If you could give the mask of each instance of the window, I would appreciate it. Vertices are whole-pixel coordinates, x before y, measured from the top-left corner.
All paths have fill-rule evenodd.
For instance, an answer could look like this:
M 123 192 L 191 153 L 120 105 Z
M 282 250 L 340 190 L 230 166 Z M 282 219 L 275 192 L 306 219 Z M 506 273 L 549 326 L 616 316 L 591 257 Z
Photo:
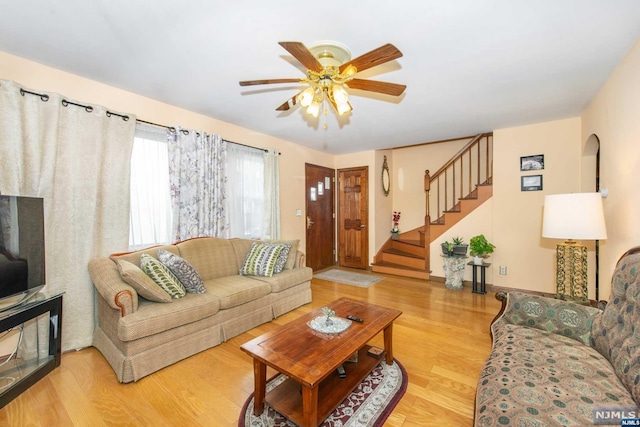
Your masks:
M 169 189 L 168 152 L 166 137 L 166 130 L 160 127 L 137 124 L 131 160 L 131 197 L 129 250 L 135 250 L 154 245 L 172 243 L 172 226 L 171 205 Z
M 174 239 L 172 224 L 172 208 L 169 189 L 168 147 L 165 128 L 138 123 L 136 130 L 131 160 L 131 204 L 129 250 L 135 250 L 155 245 L 172 243 Z M 252 238 L 264 238 L 265 203 L 264 190 L 264 150 L 247 147 L 233 143 L 228 143 L 226 174 L 228 213 L 230 228 L 229 237 Z
M 227 193 L 229 210 L 230 237 L 249 238 L 264 238 L 264 206 L 265 202 L 264 191 L 264 150 L 229 143 L 227 154 L 227 181 L 228 189 Z

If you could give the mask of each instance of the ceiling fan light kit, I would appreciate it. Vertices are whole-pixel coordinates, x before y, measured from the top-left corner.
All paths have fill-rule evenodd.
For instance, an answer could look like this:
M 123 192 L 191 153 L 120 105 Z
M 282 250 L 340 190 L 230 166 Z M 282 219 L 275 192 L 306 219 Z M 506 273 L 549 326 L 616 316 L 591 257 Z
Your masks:
M 278 42 L 281 46 L 296 58 L 307 70 L 306 77 L 301 79 L 273 79 L 246 81 L 239 82 L 241 86 L 282 83 L 296 83 L 308 84 L 308 87 L 292 97 L 275 109 L 279 111 L 285 111 L 300 103 L 312 117 L 317 117 L 322 106 L 325 116 L 327 112 L 325 101 L 331 104 L 338 115 L 343 115 L 353 110 L 346 88 L 356 89 L 398 96 L 404 92 L 406 85 L 354 78 L 358 72 L 401 57 L 402 53 L 393 45 L 387 44 L 352 60 L 350 50 L 343 44 L 331 41 L 323 41 L 314 43 L 308 48 L 299 42 Z M 326 129 L 326 120 L 323 127 Z

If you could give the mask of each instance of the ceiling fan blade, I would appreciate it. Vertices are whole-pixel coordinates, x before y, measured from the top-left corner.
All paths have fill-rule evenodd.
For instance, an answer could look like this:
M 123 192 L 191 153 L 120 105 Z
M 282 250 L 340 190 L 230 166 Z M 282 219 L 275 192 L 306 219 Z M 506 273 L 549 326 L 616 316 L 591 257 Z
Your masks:
M 406 85 L 392 83 L 379 81 L 354 78 L 345 84 L 352 89 L 357 89 L 381 93 L 389 95 L 398 96 L 402 94 L 406 88 Z
M 265 79 L 261 80 L 243 81 L 239 82 L 240 86 L 246 86 L 257 85 L 268 84 L 291 83 L 301 83 L 301 79 L 297 78 L 285 78 L 283 79 Z
M 291 108 L 297 104 L 298 97 L 302 92 L 301 90 L 299 93 L 290 98 L 282 104 L 276 108 L 276 111 L 287 111 Z
M 362 71 L 375 66 L 380 65 L 389 61 L 402 57 L 403 55 L 393 44 L 387 44 L 362 55 L 344 64 L 339 67 L 339 72 L 343 73 L 348 66 L 351 65 L 355 66 L 358 72 Z
M 307 48 L 302 43 L 298 42 L 279 42 L 279 44 L 293 56 L 305 67 L 310 70 L 314 71 L 319 72 L 323 70 L 323 66 Z

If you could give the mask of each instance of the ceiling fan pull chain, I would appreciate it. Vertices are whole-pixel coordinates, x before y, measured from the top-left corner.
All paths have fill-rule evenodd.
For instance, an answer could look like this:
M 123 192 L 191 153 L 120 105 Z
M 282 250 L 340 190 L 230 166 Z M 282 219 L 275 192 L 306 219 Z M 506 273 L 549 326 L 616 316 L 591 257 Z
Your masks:
M 327 130 L 327 124 L 326 122 L 328 111 L 325 100 L 323 97 L 323 102 L 322 104 L 324 112 L 324 116 L 323 121 L 324 121 L 323 125 L 323 129 Z

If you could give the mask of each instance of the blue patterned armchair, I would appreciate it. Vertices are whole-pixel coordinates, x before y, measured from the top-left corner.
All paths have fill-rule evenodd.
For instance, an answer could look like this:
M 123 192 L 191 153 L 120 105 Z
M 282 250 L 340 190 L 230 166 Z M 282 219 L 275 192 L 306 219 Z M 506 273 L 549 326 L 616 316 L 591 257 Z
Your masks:
M 553 426 L 620 425 L 620 416 L 638 416 L 637 408 L 640 396 L 640 248 L 634 248 L 622 256 L 614 272 L 610 299 L 604 310 L 557 299 L 514 292 L 503 295 L 503 310 L 491 325 L 493 344 L 491 353 L 480 375 L 476 395 L 475 426 Z

